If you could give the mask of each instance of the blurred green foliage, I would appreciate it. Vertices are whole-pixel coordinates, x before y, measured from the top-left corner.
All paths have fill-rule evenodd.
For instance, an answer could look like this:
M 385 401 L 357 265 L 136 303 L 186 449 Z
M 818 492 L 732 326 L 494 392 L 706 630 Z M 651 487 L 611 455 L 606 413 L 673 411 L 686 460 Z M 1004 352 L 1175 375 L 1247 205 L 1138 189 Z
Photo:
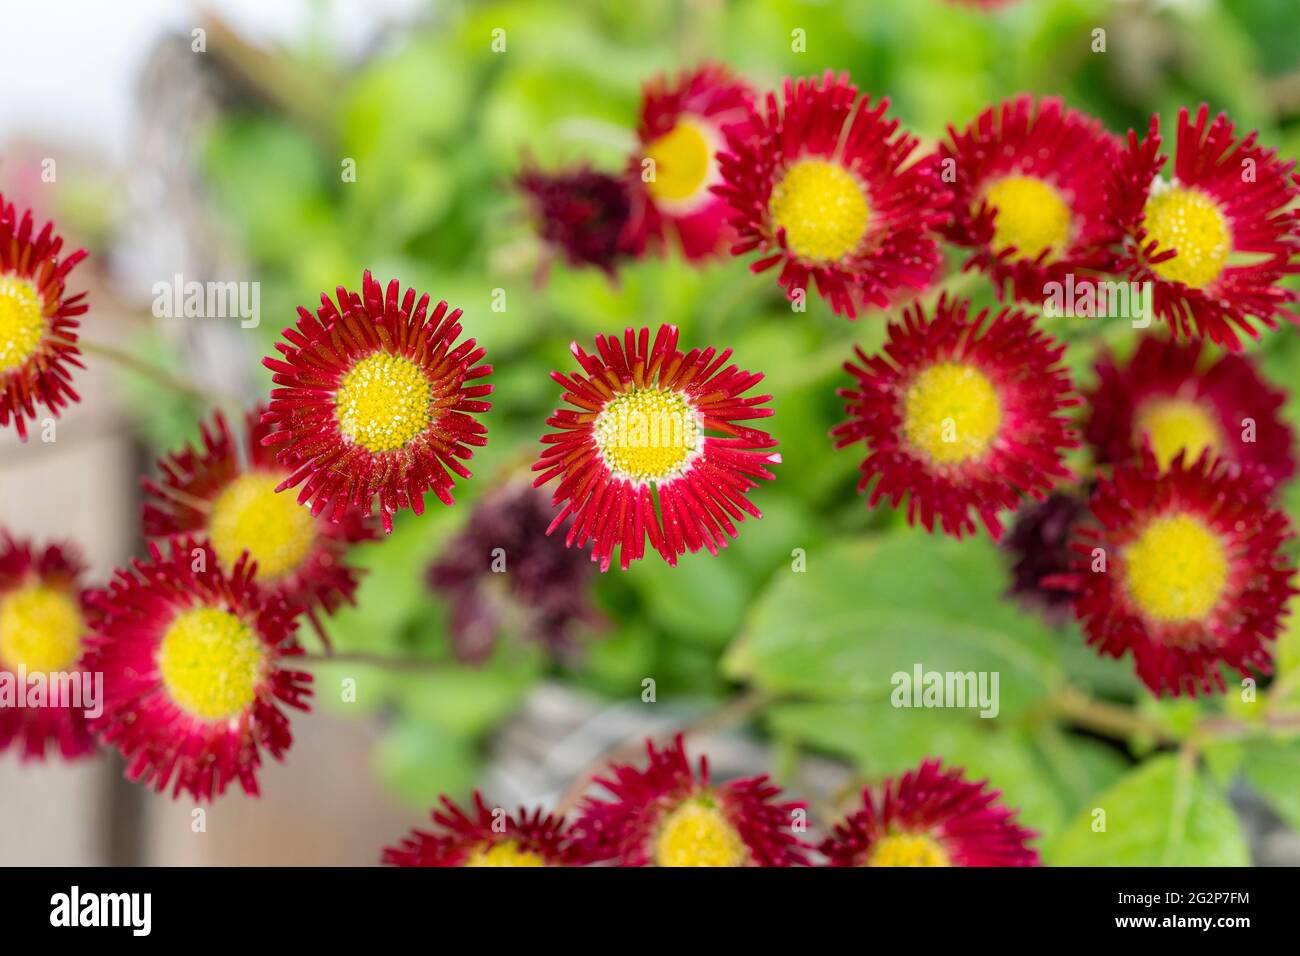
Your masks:
M 1003 561 L 990 544 L 927 538 L 884 507 L 871 513 L 855 491 L 858 455 L 834 451 L 826 433 L 842 414 L 835 392 L 852 345 L 878 348 L 885 328 L 879 313 L 845 323 L 812 297 L 807 314 L 792 314 L 770 274 L 754 276 L 738 261 L 695 269 L 671 257 L 625 268 L 618 281 L 557 266 L 539 283 L 541 251 L 511 181 L 526 155 L 547 167 L 583 159 L 615 171 L 635 119 L 641 84 L 654 73 L 720 59 L 768 89 L 785 76 L 845 70 L 929 143 L 994 101 L 1023 90 L 1059 94 L 1119 132 L 1206 100 L 1290 155 L 1300 152 L 1294 0 L 1173 3 L 1026 0 L 991 15 L 941 0 L 860 0 L 629 4 L 621 0 L 521 0 L 432 5 L 425 25 L 391 38 L 372 60 L 345 66 L 318 48 L 287 52 L 328 82 L 333 111 L 309 127 L 252 104 L 219 121 L 203 153 L 214 208 L 236 228 L 262 282 L 264 352 L 300 304 L 312 309 L 320 291 L 358 284 L 364 267 L 457 305 L 496 368 L 489 440 L 454 508 L 400 516 L 392 539 L 358 551 L 368 570 L 357 609 L 340 614 L 329 628 L 339 648 L 449 660 L 443 606 L 424 590 L 423 572 L 485 488 L 526 467 L 559 395 L 548 371 L 571 366 L 568 343 L 633 325 L 677 324 L 685 346 L 731 347 L 740 365 L 766 372 L 783 459 L 776 481 L 752 496 L 764 512 L 721 557 L 691 556 L 674 571 L 654 558 L 600 579 L 596 597 L 613 625 L 576 664 L 562 668 L 518 641 L 505 641 L 483 667 L 407 673 L 364 672 L 359 699 L 391 720 L 377 768 L 399 792 L 417 804 L 473 784 L 482 736 L 510 712 L 531 683 L 550 673 L 613 699 L 636 699 L 645 676 L 657 679 L 659 701 L 723 697 L 747 682 L 780 697 L 761 717 L 793 775 L 806 750 L 838 755 L 867 777 L 897 771 L 935 753 L 995 781 L 1060 863 L 1241 863 L 1245 845 L 1222 792 L 1239 765 L 1225 747 L 1212 753 L 1223 780 L 1163 753 L 1134 768 L 1120 749 L 1065 730 L 1047 715 L 1045 700 L 1064 679 L 1116 701 L 1144 700 L 1127 662 L 1097 659 L 1072 624 L 1053 629 L 1006 600 Z M 1003 710 L 997 721 L 891 708 L 880 677 L 920 659 L 933 669 L 1001 671 Z M 1300 749 L 1280 742 L 1260 744 L 1247 776 L 1286 819 L 1299 825 Z M 1300 372 L 1300 342 L 1289 332 L 1266 338 L 1266 371 L 1290 385 Z M 1069 362 L 1083 385 L 1103 341 L 1124 349 L 1132 331 L 1116 326 L 1071 348 Z M 1091 808 L 1104 805 L 1126 838 L 1091 841 Z M 1290 637 L 1280 676 L 1296 689 L 1300 654 Z M 1155 719 L 1178 721 L 1179 706 L 1146 702 Z M 963 286 L 982 305 L 993 302 L 984 282 Z M 790 573 L 795 548 L 807 555 L 808 574 Z M 490 49 L 494 29 L 505 30 L 506 53 Z M 1097 28 L 1106 30 L 1106 53 L 1090 49 Z M 792 49 L 792 31 L 804 31 L 806 53 Z M 497 289 L 506 293 L 506 311 L 490 308 Z M 355 183 L 340 176 L 347 160 L 355 161 Z

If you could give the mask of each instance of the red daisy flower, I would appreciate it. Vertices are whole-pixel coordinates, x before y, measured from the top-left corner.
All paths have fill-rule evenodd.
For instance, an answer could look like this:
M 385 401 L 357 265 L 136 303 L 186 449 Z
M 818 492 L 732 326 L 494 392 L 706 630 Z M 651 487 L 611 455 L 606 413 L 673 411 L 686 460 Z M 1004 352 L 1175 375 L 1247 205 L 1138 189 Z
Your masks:
M 670 749 L 657 750 L 653 741 L 647 741 L 648 765 L 644 770 L 617 764 L 609 766 L 610 777 L 595 780 L 615 798 L 609 802 L 587 797 L 573 829 L 588 862 L 613 861 L 622 866 L 683 866 L 710 867 L 806 865 L 805 845 L 794 833 L 794 823 L 805 813 L 803 802 L 775 802 L 782 792 L 766 775 L 715 784 L 710 780 L 707 758 L 701 756 L 698 774 L 692 770 L 680 733 Z
M 670 233 L 675 235 L 687 260 L 698 260 L 717 254 L 732 244 L 737 236 L 728 221 L 735 211 L 711 189 L 721 181 L 718 158 L 729 137 L 746 138 L 753 95 L 747 83 L 719 65 L 709 64 L 695 71 L 681 74 L 674 83 L 662 76 L 645 87 L 638 131 L 640 151 L 632 160 L 629 176 L 641 187 L 634 192 L 639 229 L 650 241 L 662 246 Z
M 539 235 L 546 243 L 559 251 L 571 267 L 595 266 L 612 276 L 623 260 L 640 256 L 644 251 L 645 235 L 633 216 L 633 187 L 627 177 L 611 175 L 583 166 L 551 175 L 528 165 L 517 179 L 518 186 L 528 198 Z
M 1091 515 L 1075 529 L 1073 573 L 1059 576 L 1057 583 L 1074 591 L 1074 609 L 1092 646 L 1115 658 L 1132 651 L 1138 675 L 1156 695 L 1226 689 L 1220 663 L 1249 676 L 1249 667 L 1268 673 L 1272 661 L 1266 641 L 1277 637 L 1292 589 L 1290 582 L 1294 567 L 1281 548 L 1293 533 L 1286 515 L 1269 507 L 1266 486 L 1251 473 L 1235 471 L 1206 451 L 1192 463 L 1180 451 L 1168 468 L 1161 471 L 1150 449 L 1144 449 L 1139 463 L 1116 466 L 1113 478 L 1101 480 L 1090 502 Z
M 64 406 L 81 399 L 71 386 L 69 366 L 80 368 L 76 317 L 88 311 L 84 293 L 66 297 L 65 280 L 72 269 L 88 255 L 85 249 L 78 250 L 59 260 L 63 239 L 53 233 L 53 223 L 47 223 L 35 237 L 32 212 L 27 209 L 19 220 L 16 208 L 0 194 L 0 427 L 7 426 L 12 418 L 21 440 L 27 440 L 26 419 L 37 419 L 36 402 L 42 403 L 56 419 Z
M 1165 469 L 1181 450 L 1190 461 L 1207 448 L 1235 468 L 1252 467 L 1266 474 L 1274 484 L 1286 481 L 1295 471 L 1292 428 L 1279 417 L 1286 395 L 1263 380 L 1250 359 L 1236 354 L 1224 355 L 1209 364 L 1202 362 L 1202 342 L 1178 343 L 1152 335 L 1142 339 L 1127 365 L 1121 368 L 1108 356 L 1097 365 L 1098 385 L 1086 402 L 1089 411 L 1083 434 L 1101 464 L 1113 464 L 1135 460 L 1143 442 L 1150 442 L 1158 465 Z
M 886 496 L 895 509 L 907 495 L 909 524 L 918 521 L 931 532 L 937 519 L 944 532 L 958 537 L 976 530 L 972 509 L 995 539 L 1001 536 L 1000 510 L 1017 506 L 1022 492 L 1041 500 L 1057 481 L 1071 476 L 1062 459 L 1065 450 L 1078 446 L 1062 410 L 1078 403 L 1067 373 L 1058 363 L 1065 349 L 1035 327 L 1032 317 L 1020 310 L 1004 309 L 991 319 L 987 308 L 971 318 L 967 301 L 950 302 L 943 297 L 930 321 L 919 304 L 904 311 L 902 324 L 891 322 L 884 355 L 872 357 L 855 348 L 858 363 L 846 362 L 844 368 L 857 379 L 857 387 L 839 389 L 850 418 L 830 431 L 838 449 L 863 441 L 870 452 L 861 465 L 860 491 L 872 485 L 870 507 Z
M 453 504 L 453 474 L 469 479 L 471 472 L 458 460 L 472 458 L 471 446 L 486 445 L 486 428 L 470 415 L 488 411 L 491 403 L 480 399 L 492 392 L 491 384 L 469 384 L 490 374 L 492 366 L 479 363 L 486 353 L 471 338 L 459 344 L 461 311 L 442 301 L 429 313 L 429 296 L 407 289 L 403 297 L 398 280 L 391 280 L 385 293 L 366 270 L 361 295 L 337 288 L 337 305 L 325 294 L 315 317 L 300 307 L 298 325 L 282 332 L 288 341 L 275 344 L 284 359 L 264 358 L 276 384 L 264 421 L 274 429 L 262 441 L 269 446 L 281 446 L 277 460 L 293 471 L 275 490 L 303 486 L 297 500 L 312 503 L 312 515 L 328 512 L 330 521 L 343 522 L 354 508 L 369 515 L 377 496 L 385 532 L 392 531 L 392 515 L 402 507 L 422 515 L 428 490 L 447 505 Z
M 104 618 L 96 624 L 93 645 L 105 682 L 104 741 L 117 747 L 128 761 L 127 776 L 163 792 L 174 778 L 173 797 L 185 791 L 197 800 L 212 799 L 236 779 L 248 794 L 258 794 L 256 777 L 262 748 L 279 761 L 292 742 L 288 720 L 280 704 L 306 710 L 311 675 L 283 668 L 286 659 L 303 653 L 295 639 L 294 611 L 280 597 L 263 595 L 253 580 L 252 565 L 243 557 L 227 575 L 214 551 L 191 540 L 172 543 L 169 557 L 155 544 L 149 545 L 149 559 L 119 570 L 100 602 Z
M 1294 161 L 1283 163 L 1274 151 L 1259 147 L 1255 131 L 1238 141 L 1231 121 L 1221 113 L 1210 123 L 1208 107 L 1202 104 L 1193 123 L 1186 108 L 1180 110 L 1172 182 L 1157 176 L 1166 161 L 1155 115 L 1145 139 L 1139 141 L 1135 131 L 1129 132 L 1128 149 L 1120 153 L 1105 200 L 1112 206 L 1126 236 L 1118 266 L 1134 281 L 1153 283 L 1154 310 L 1178 336 L 1207 338 L 1234 351 L 1241 349 L 1239 331 L 1258 338 L 1252 318 L 1272 330 L 1280 318 L 1300 322 L 1295 306 L 1300 294 L 1279 284 L 1285 275 L 1300 272 L 1300 213 L 1294 207 L 1300 196 L 1300 176 L 1293 174 Z
M 442 808 L 433 810 L 431 816 L 439 831 L 432 833 L 415 829 L 397 846 L 384 849 L 382 860 L 385 864 L 402 867 L 534 867 L 575 865 L 577 860 L 562 817 L 545 813 L 539 808 L 530 813 L 521 807 L 513 816 L 501 808 L 490 808 L 479 793 L 474 792 L 474 809 L 469 815 L 446 796 L 441 796 Z
M 758 249 L 763 256 L 750 266 L 755 273 L 782 263 L 779 282 L 792 300 L 805 293 L 812 278 L 836 314 L 854 317 L 858 303 L 886 307 L 901 290 L 925 288 L 941 260 L 932 230 L 946 221 L 948 194 L 930 157 L 903 168 L 918 140 L 898 131 L 898 121 L 884 119 L 887 99 L 872 105 L 843 74 L 837 81 L 828 70 L 819 86 L 815 79 L 785 80 L 783 103 L 770 93 L 763 108 L 753 108 L 744 136 L 732 135 L 720 162 L 723 181 L 715 191 L 737 211 L 732 221 L 740 238 L 731 251 L 738 255 Z
M 1043 303 L 1049 283 L 1065 283 L 1067 277 L 1107 270 L 1114 258 L 1107 248 L 1119 235 L 1099 184 L 1114 165 L 1117 142 L 1096 120 L 1065 107 L 1059 99 L 1022 95 L 985 110 L 962 133 L 949 126 L 949 140 L 938 147 L 939 170 L 952 189 L 952 220 L 942 231 L 952 243 L 974 250 L 963 268 L 986 272 L 1001 296 L 1008 288 L 1015 299 Z
M 1016 812 L 997 802 L 1001 792 L 988 789 L 988 783 L 966 781 L 960 769 L 943 770 L 939 760 L 929 760 L 895 780 L 887 779 L 876 794 L 868 787 L 862 792 L 862 807 L 837 824 L 819 849 L 832 866 L 921 867 L 1002 867 L 1039 865 L 1038 853 L 1027 845 L 1038 835 L 1014 822 Z
M 262 422 L 266 406 L 256 407 L 245 416 L 245 437 L 243 454 L 219 411 L 210 426 L 201 426 L 202 448 L 189 445 L 176 454 L 160 460 L 161 482 L 146 479 L 141 483 L 149 498 L 143 506 L 144 532 L 149 539 L 199 536 L 212 546 L 227 574 L 245 552 L 256 565 L 258 583 L 265 591 L 282 596 L 290 605 L 302 607 L 318 631 L 322 630 L 318 613 L 331 614 L 344 603 L 353 603 L 361 572 L 344 563 L 348 545 L 377 537 L 372 519 L 353 509 L 338 523 L 314 515 L 290 495 L 275 491 L 294 469 L 276 463 L 275 456 L 263 446 L 271 428 Z
M 684 354 L 678 347 L 678 329 L 661 325 L 651 344 L 649 328 L 626 329 L 621 344 L 617 336 L 597 336 L 595 357 L 573 343 L 570 348 L 586 375 L 552 372 L 552 378 L 566 389 L 563 398 L 578 409 L 558 409 L 546 424 L 558 430 L 541 438 L 546 448 L 532 469 L 543 473 L 533 482 L 537 487 L 561 477 L 553 501 L 564 505 L 546 533 L 554 533 L 571 514 L 576 516 L 566 535 L 566 544 L 580 546 L 593 539 L 592 557 L 606 571 L 618 546 L 623 569 L 644 556 L 646 538 L 671 566 L 684 551 L 697 552 L 702 546 L 714 555 L 738 534 L 734 522 L 763 515 L 745 496 L 762 479 L 775 478 L 766 466 L 780 462 L 780 455 L 766 450 L 777 444 L 770 434 L 736 423 L 771 416 L 770 395 L 741 397 L 764 377 L 727 364 L 732 350 L 694 349 Z
M 0 684 L 9 686 L 15 698 L 0 693 L 0 753 L 15 745 L 22 759 L 43 759 L 49 746 L 68 760 L 95 752 L 94 737 L 87 728 L 88 716 L 96 703 L 85 696 L 86 682 L 95 668 L 87 649 L 88 624 L 93 612 L 78 581 L 85 568 L 75 549 L 68 545 L 50 545 L 41 550 L 0 530 Z

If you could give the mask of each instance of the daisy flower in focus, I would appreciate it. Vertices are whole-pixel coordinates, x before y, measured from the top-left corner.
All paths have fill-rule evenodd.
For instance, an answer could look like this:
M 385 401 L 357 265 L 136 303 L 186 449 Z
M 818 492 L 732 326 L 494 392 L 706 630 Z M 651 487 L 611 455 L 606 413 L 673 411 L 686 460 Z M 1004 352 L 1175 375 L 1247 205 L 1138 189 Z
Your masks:
M 487 805 L 479 793 L 475 791 L 473 808 L 467 813 L 445 796 L 441 797 L 442 807 L 432 810 L 432 820 L 437 826 L 436 833 L 415 829 L 397 846 L 383 850 L 382 863 L 402 867 L 538 867 L 575 865 L 575 852 L 565 828 L 563 817 L 543 813 L 540 809 L 529 812 L 522 808 L 514 815 Z
M 1082 432 L 1100 464 L 1114 464 L 1136 460 L 1142 444 L 1150 442 L 1158 466 L 1165 469 L 1181 451 L 1190 462 L 1207 449 L 1235 468 L 1256 468 L 1276 484 L 1284 483 L 1295 471 L 1292 429 L 1280 416 L 1286 395 L 1263 380 L 1251 359 L 1233 353 L 1205 361 L 1201 342 L 1172 342 L 1158 336 L 1144 337 L 1125 366 L 1107 356 L 1097 365 L 1098 385 L 1086 399 L 1088 415 Z
M 611 175 L 583 166 L 549 174 L 529 164 L 518 176 L 516 183 L 527 199 L 538 234 L 547 245 L 560 253 L 570 267 L 595 266 L 612 277 L 623 260 L 638 257 L 644 250 L 645 238 L 633 216 L 634 188 L 626 175 Z
M 1300 294 L 1279 284 L 1285 276 L 1300 271 L 1300 214 L 1294 207 L 1300 196 L 1300 178 L 1293 173 L 1294 161 L 1283 163 L 1274 151 L 1260 147 L 1254 132 L 1238 140 L 1232 122 L 1222 113 L 1210 122 L 1208 107 L 1202 104 L 1193 121 L 1185 107 L 1179 114 L 1171 180 L 1158 175 L 1166 162 L 1156 115 L 1141 142 L 1132 130 L 1109 184 L 1107 199 L 1126 235 L 1118 267 L 1134 281 L 1153 283 L 1154 309 L 1176 336 L 1206 338 L 1235 352 L 1241 348 L 1240 332 L 1258 338 L 1254 321 L 1275 329 L 1279 320 L 1300 321 L 1295 305 Z
M 844 75 L 837 79 L 828 70 L 820 84 L 814 79 L 785 80 L 782 99 L 769 93 L 764 107 L 756 107 L 741 135 L 732 135 L 719 163 L 723 181 L 715 191 L 736 210 L 732 221 L 739 238 L 732 251 L 738 255 L 758 250 L 761 257 L 750 266 L 755 273 L 781 265 L 779 283 L 793 301 L 814 281 L 836 314 L 855 317 L 858 305 L 888 306 L 903 291 L 925 288 L 941 260 L 932 230 L 947 220 L 948 195 L 931 158 L 904 166 L 917 144 L 916 138 L 898 131 L 898 121 L 884 119 L 887 99 L 872 105 Z
M 1182 452 L 1163 470 L 1148 447 L 1138 462 L 1116 466 L 1113 477 L 1101 481 L 1091 499 L 1089 516 L 1078 525 L 1072 545 L 1075 555 L 1073 570 L 1056 581 L 1074 592 L 1074 609 L 1092 646 L 1114 658 L 1132 652 L 1139 678 L 1157 695 L 1226 689 L 1220 664 L 1249 676 L 1249 667 L 1266 673 L 1272 668 L 1268 641 L 1277 637 L 1292 588 L 1293 565 L 1281 548 L 1294 535 L 1286 515 L 1270 507 L 1267 486 L 1251 473 L 1235 470 L 1205 451 L 1193 462 Z
M 546 423 L 556 431 L 541 437 L 546 448 L 534 466 L 537 487 L 559 478 L 553 499 L 561 508 L 547 531 L 552 534 L 573 515 L 565 540 L 570 547 L 593 541 L 592 557 L 607 571 L 617 547 L 623 569 L 644 556 L 646 539 L 673 566 L 681 554 L 706 549 L 714 555 L 737 533 L 735 522 L 762 514 L 745 496 L 762 479 L 775 478 L 768 467 L 781 461 L 771 435 L 742 423 L 770 416 L 769 395 L 745 396 L 764 376 L 727 364 L 732 350 L 694 349 L 685 354 L 678 347 L 678 329 L 664 325 L 650 339 L 650 329 L 627 329 L 622 337 L 599 335 L 593 356 L 574 343 L 570 346 L 582 373 L 552 372 L 552 378 L 566 389 L 563 399 L 575 407 L 558 409 Z
M 1016 300 L 1043 303 L 1047 284 L 1107 269 L 1113 257 L 1106 247 L 1119 236 L 1100 184 L 1114 164 L 1117 142 L 1096 120 L 1065 107 L 1059 99 L 1022 95 L 985 110 L 963 131 L 948 127 L 949 139 L 938 147 L 939 170 L 952 191 L 951 221 L 942 231 L 952 243 L 973 250 L 964 267 L 986 272 L 1001 296 L 1008 289 Z
M 59 259 L 63 241 L 48 222 L 37 234 L 30 209 L 19 218 L 16 207 L 0 195 L 0 428 L 13 422 L 21 440 L 27 440 L 27 420 L 38 418 L 37 403 L 42 404 L 55 418 L 67 404 L 81 400 L 71 386 L 70 367 L 82 368 L 77 345 L 78 317 L 88 311 L 84 293 L 66 295 L 67 274 L 88 255 L 83 248 Z
M 764 775 L 716 784 L 710 780 L 707 758 L 701 757 L 698 772 L 691 768 L 681 734 L 668 749 L 660 750 L 647 740 L 648 763 L 644 770 L 620 764 L 610 765 L 608 776 L 595 780 L 613 799 L 586 798 L 573 829 L 588 862 L 612 861 L 621 866 L 704 867 L 774 866 L 806 865 L 805 846 L 794 833 L 795 814 L 803 811 L 804 803 L 778 802 L 782 791 Z
M 248 794 L 258 794 L 256 775 L 263 750 L 280 760 L 293 740 L 282 704 L 307 711 L 310 675 L 284 668 L 287 660 L 302 653 L 295 640 L 294 611 L 280 597 L 263 595 L 255 584 L 250 563 L 242 557 L 228 574 L 213 551 L 191 540 L 174 542 L 168 556 L 155 544 L 149 545 L 149 558 L 119 571 L 99 602 L 104 618 L 96 623 L 92 644 L 105 684 L 104 741 L 120 750 L 127 762 L 127 777 L 163 792 L 171 783 L 174 797 L 184 792 L 201 801 L 220 796 L 231 782 L 238 782 Z
M 461 462 L 472 457 L 472 446 L 486 445 L 486 428 L 472 416 L 489 410 L 491 385 L 477 382 L 491 373 L 491 365 L 479 364 L 486 353 L 471 338 L 459 343 L 461 311 L 440 302 L 429 312 L 429 297 L 408 288 L 403 296 L 397 279 L 389 282 L 386 293 L 366 270 L 360 296 L 339 286 L 336 304 L 325 294 L 315 317 L 300 307 L 297 327 L 283 330 L 287 341 L 275 344 L 283 358 L 264 358 L 276 384 L 264 421 L 272 427 L 263 444 L 278 448 L 277 460 L 292 471 L 275 490 L 302 486 L 297 500 L 311 504 L 311 513 L 342 523 L 355 509 L 369 515 L 377 497 L 385 533 L 392 530 L 393 515 L 404 507 L 422 515 L 426 491 L 448 505 L 453 504 L 453 475 L 468 479 L 471 473 Z
M 909 524 L 918 521 L 931 532 L 937 520 L 944 532 L 958 537 L 977 530 L 973 512 L 996 540 L 1001 534 L 1000 511 L 1017 506 L 1023 493 L 1041 499 L 1057 481 L 1071 476 L 1063 461 L 1065 451 L 1078 446 L 1063 412 L 1078 402 L 1065 369 L 1058 363 L 1065 349 L 1035 327 L 1032 317 L 1021 310 L 1004 309 L 992 317 L 987 309 L 971 317 L 968 301 L 953 302 L 944 297 L 929 320 L 920 305 L 905 309 L 902 323 L 891 323 L 883 355 L 869 357 L 856 348 L 857 362 L 845 362 L 845 369 L 857 380 L 856 387 L 840 389 L 849 419 L 831 430 L 837 449 L 863 442 L 869 451 L 861 466 L 860 491 L 871 487 L 870 506 L 887 497 L 895 509 L 906 495 Z
M 80 684 L 95 668 L 87 648 L 91 607 L 78 581 L 85 568 L 72 546 L 52 544 L 42 549 L 0 530 L 0 672 L 9 676 L 19 694 L 34 690 L 28 679 L 40 675 L 49 691 L 59 676 Z M 92 702 L 84 699 L 84 707 L 68 706 L 76 700 L 55 702 L 48 697 L 42 706 L 0 706 L 0 753 L 14 746 L 22 759 L 44 759 L 48 748 L 68 760 L 95 752 L 95 741 L 87 726 L 87 711 Z
M 157 463 L 162 477 L 141 482 L 147 497 L 143 509 L 144 533 L 149 539 L 200 537 L 212 546 L 225 573 L 230 573 L 245 552 L 256 565 L 257 583 L 266 592 L 281 596 L 291 605 L 302 607 L 319 631 L 321 613 L 330 614 L 344 603 L 352 603 L 361 573 L 344 562 L 349 545 L 376 537 L 372 519 L 352 509 L 338 523 L 313 514 L 290 493 L 276 493 L 294 469 L 279 463 L 263 443 L 271 429 L 261 421 L 266 407 L 260 406 L 247 413 L 243 441 L 233 438 L 223 415 L 218 411 L 210 425 L 201 426 L 201 447 L 188 446 Z
M 720 65 L 708 65 L 670 81 L 662 77 L 645 86 L 638 129 L 639 153 L 633 157 L 629 175 L 643 187 L 635 192 L 637 228 L 650 241 L 661 246 L 673 234 L 687 259 L 698 260 L 725 251 L 736 238 L 728 220 L 734 211 L 711 188 L 721 181 L 717 154 L 725 148 L 728 136 L 745 139 L 753 94 L 747 84 Z
M 987 783 L 966 781 L 960 769 L 943 769 L 938 760 L 931 760 L 895 779 L 887 779 L 876 793 L 869 787 L 862 790 L 862 807 L 837 824 L 819 848 L 833 866 L 906 867 L 1002 867 L 1039 865 L 1038 853 L 1027 845 L 1037 834 L 1015 823 L 1016 812 L 997 802 L 1001 792 L 989 789 Z

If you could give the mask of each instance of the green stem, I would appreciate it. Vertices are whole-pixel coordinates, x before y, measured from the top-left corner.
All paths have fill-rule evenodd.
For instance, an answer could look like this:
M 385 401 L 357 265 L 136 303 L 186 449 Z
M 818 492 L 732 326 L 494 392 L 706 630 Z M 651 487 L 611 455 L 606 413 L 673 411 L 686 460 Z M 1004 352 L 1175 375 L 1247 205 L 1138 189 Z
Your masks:
M 418 657 L 378 655 L 362 652 L 325 652 L 321 653 L 307 653 L 297 656 L 291 660 L 311 665 L 327 663 L 357 664 L 391 670 L 408 671 L 436 671 L 446 669 L 447 665 L 444 661 Z
M 228 397 L 215 395 L 186 381 L 166 370 L 157 367 L 123 350 L 103 344 L 84 340 L 73 342 L 60 339 L 60 343 L 75 347 L 86 355 L 98 357 L 150 380 L 183 396 L 213 405 L 232 400 Z
M 1131 708 L 1096 699 L 1070 686 L 1065 686 L 1053 701 L 1054 711 L 1059 718 L 1105 736 L 1121 739 L 1127 739 L 1134 736 L 1146 736 L 1163 743 L 1177 743 L 1178 739 L 1174 734 L 1159 724 L 1139 714 Z

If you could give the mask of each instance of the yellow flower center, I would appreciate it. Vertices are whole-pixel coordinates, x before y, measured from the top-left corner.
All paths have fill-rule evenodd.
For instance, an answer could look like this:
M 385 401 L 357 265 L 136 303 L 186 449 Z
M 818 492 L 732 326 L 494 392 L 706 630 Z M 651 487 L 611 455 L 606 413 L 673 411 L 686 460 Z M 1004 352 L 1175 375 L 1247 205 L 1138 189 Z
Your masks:
M 206 607 L 183 612 L 177 616 L 164 634 L 157 658 L 164 685 L 173 700 L 187 713 L 204 720 L 229 720 L 247 711 L 254 701 L 262 677 L 265 657 L 262 643 L 252 629 L 235 615 L 220 609 Z
M 1192 400 L 1173 398 L 1160 398 L 1146 403 L 1137 411 L 1136 422 L 1139 430 L 1149 437 L 1160 469 L 1166 469 L 1181 450 L 1186 450 L 1185 461 L 1193 461 L 1205 450 L 1217 451 L 1223 445 L 1219 426 L 1212 415 Z
M 749 859 L 749 852 L 733 825 L 728 822 L 714 803 L 705 797 L 687 800 L 665 819 L 655 840 L 654 859 L 656 865 L 662 867 L 733 867 L 745 865 Z
M 680 121 L 668 132 L 651 141 L 645 149 L 645 156 L 654 162 L 654 176 L 646 185 L 654 199 L 671 203 L 687 201 L 695 197 L 707 183 L 711 173 L 713 162 L 713 149 L 706 131 L 695 122 L 685 119 Z
M 67 672 L 77 661 L 81 653 L 81 640 L 85 626 L 79 607 L 70 593 L 40 584 L 33 584 L 18 589 L 0 599 L 0 664 L 12 669 L 22 668 L 31 673 Z
M 1052 262 L 1066 249 L 1070 242 L 1072 221 L 1069 207 L 1055 187 L 1040 178 L 1021 175 L 1010 175 L 991 182 L 982 195 L 989 205 L 996 208 L 992 245 L 995 253 L 1013 245 L 1016 249 L 1015 259 L 1035 260 L 1042 252 L 1047 251 L 1046 262 Z
M 279 476 L 263 473 L 243 474 L 229 484 L 213 504 L 209 526 L 210 540 L 223 566 L 229 570 L 246 550 L 257 563 L 259 580 L 273 580 L 297 569 L 311 549 L 315 538 L 315 523 L 308 508 L 298 504 L 293 494 L 276 494 Z
M 605 462 L 612 471 L 632 481 L 662 481 L 681 474 L 701 441 L 698 415 L 680 392 L 657 388 L 635 388 L 612 399 L 597 417 L 594 426 L 594 439 Z
M 1163 186 L 1157 181 L 1145 206 L 1145 224 L 1149 238 L 1156 241 L 1158 250 L 1175 249 L 1177 253 L 1174 257 L 1151 267 L 1160 278 L 1181 283 L 1191 288 L 1202 289 L 1221 276 L 1232 248 L 1232 239 L 1227 220 L 1216 204 L 1208 197 L 1199 191 L 1177 186 Z
M 22 366 L 36 351 L 46 331 L 47 325 L 41 302 L 31 282 L 11 276 L 0 277 L 0 374 Z
M 1225 584 L 1229 565 L 1227 552 L 1220 537 L 1200 520 L 1185 512 L 1154 519 L 1128 547 L 1125 554 L 1127 586 L 1134 601 L 1146 615 L 1156 621 L 1176 623 L 1203 619 L 1217 604 Z
M 420 368 L 408 359 L 385 352 L 377 352 L 358 362 L 342 379 L 336 395 L 336 414 L 342 434 L 374 454 L 403 448 L 426 429 L 433 419 L 431 383 Z
M 506 840 L 498 843 L 480 845 L 461 865 L 467 867 L 545 867 L 547 862 L 539 855 L 522 849 L 515 840 Z
M 978 458 L 986 452 L 996 436 L 1002 420 L 1001 406 L 996 391 L 988 378 L 972 366 L 954 362 L 945 362 L 930 366 L 919 373 L 904 394 L 904 432 L 909 443 L 937 464 L 957 464 Z
M 883 837 L 874 843 L 864 865 L 871 867 L 946 867 L 951 865 L 945 852 L 933 838 L 925 834 L 898 833 Z
M 774 224 L 785 230 L 787 246 L 797 257 L 814 262 L 829 262 L 837 260 L 858 248 L 866 232 L 870 217 L 870 209 L 865 191 L 853 174 L 839 164 L 822 160 L 805 159 L 792 165 L 774 189 L 769 202 L 769 212 Z

